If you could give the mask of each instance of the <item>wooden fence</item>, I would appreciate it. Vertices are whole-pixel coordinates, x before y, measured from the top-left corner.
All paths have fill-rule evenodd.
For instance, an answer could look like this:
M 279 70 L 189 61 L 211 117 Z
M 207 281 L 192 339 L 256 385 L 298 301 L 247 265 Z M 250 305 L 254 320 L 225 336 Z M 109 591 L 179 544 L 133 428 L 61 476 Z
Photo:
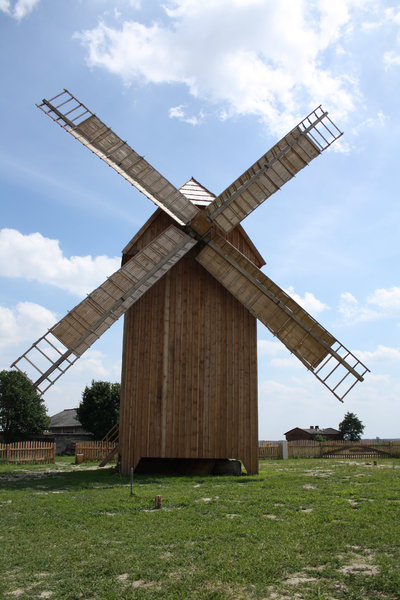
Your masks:
M 55 443 L 51 443 L 39 441 L 26 441 L 24 442 L 18 442 L 10 444 L 6 444 L 0 443 L 0 463 L 27 464 L 42 463 L 46 464 L 55 463 L 55 459 L 56 447 Z
M 288 458 L 331 458 L 362 459 L 400 457 L 400 441 L 383 441 L 379 440 L 373 441 L 361 440 L 357 442 L 352 442 L 340 440 L 320 442 L 308 440 L 287 442 L 288 448 Z M 259 458 L 272 458 L 277 459 L 282 458 L 282 443 L 272 442 L 259 442 Z
M 75 453 L 76 461 L 82 462 L 91 461 L 102 461 L 117 445 L 116 443 L 99 441 L 92 441 L 86 442 L 77 443 L 75 449 Z M 116 454 L 113 460 L 116 461 L 119 454 Z
M 259 443 L 259 458 L 278 459 L 283 459 L 282 450 L 282 444 L 278 442 L 263 441 Z

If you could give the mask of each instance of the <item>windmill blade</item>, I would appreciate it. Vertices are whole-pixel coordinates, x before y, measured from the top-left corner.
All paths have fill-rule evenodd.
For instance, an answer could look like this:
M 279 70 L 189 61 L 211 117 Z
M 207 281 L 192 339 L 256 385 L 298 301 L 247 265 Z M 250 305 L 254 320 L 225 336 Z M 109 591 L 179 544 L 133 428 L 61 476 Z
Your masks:
M 259 320 L 341 401 L 354 385 L 363 378 L 368 369 L 349 351 L 277 285 L 257 268 L 254 264 L 223 238 L 217 234 L 196 257 L 197 261 L 208 271 Z
M 82 103 L 73 96 L 67 89 L 50 100 L 43 99 L 42 104 L 36 106 L 103 160 L 140 191 L 177 221 L 181 225 L 185 225 L 195 218 L 199 211 L 192 203 L 142 157 L 108 127 Z
M 319 106 L 306 117 L 284 137 L 217 197 L 207 210 L 210 219 L 215 222 L 226 234 L 232 229 L 269 197 L 278 190 L 323 151 L 343 134 L 329 118 L 327 113 Z
M 171 226 L 139 252 L 73 309 L 11 365 L 24 374 L 28 368 L 34 375 L 27 375 L 37 390 L 43 394 L 73 363 L 161 277 L 189 251 L 197 242 L 174 226 Z

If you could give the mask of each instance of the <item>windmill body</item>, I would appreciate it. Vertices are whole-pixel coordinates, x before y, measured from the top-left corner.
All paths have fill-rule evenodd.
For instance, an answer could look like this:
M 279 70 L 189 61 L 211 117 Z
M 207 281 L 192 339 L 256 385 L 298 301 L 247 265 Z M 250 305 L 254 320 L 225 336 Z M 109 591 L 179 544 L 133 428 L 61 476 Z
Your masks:
M 11 365 L 27 376 L 40 393 L 44 394 L 116 320 L 125 315 L 122 367 L 120 442 L 121 468 L 124 473 L 139 466 L 142 460 L 210 461 L 229 458 L 241 459 L 250 473 L 257 472 L 257 381 L 256 318 L 260 321 L 341 401 L 368 370 L 361 361 L 259 269 L 265 263 L 239 223 L 325 150 L 342 134 L 320 106 L 307 116 L 216 198 L 193 179 L 178 190 L 72 94 L 65 90 L 50 100 L 43 100 L 39 108 L 160 207 L 124 250 L 122 266 L 30 347 Z
M 142 469 L 147 464 L 162 469 L 178 458 L 181 472 L 206 471 L 212 468 L 214 459 L 236 458 L 242 461 L 248 473 L 256 473 L 258 466 L 257 387 L 257 345 L 256 318 L 195 259 L 201 249 L 195 246 L 125 314 L 121 390 L 120 439 L 121 471 L 127 474 L 131 467 Z M 159 208 L 123 251 L 123 263 L 128 261 L 171 225 L 171 218 Z M 264 261 L 240 225 L 225 237 L 260 269 Z M 180 189 L 196 206 L 206 206 L 214 197 L 193 179 Z

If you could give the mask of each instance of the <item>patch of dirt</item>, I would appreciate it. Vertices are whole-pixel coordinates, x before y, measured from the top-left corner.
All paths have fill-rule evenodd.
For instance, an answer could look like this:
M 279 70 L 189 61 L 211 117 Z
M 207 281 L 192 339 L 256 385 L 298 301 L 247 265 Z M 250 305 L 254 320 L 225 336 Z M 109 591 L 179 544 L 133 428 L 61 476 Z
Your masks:
M 354 507 L 358 506 L 359 502 L 355 500 L 350 498 L 351 499 L 347 499 L 348 503 L 352 506 Z
M 309 484 L 305 484 L 301 487 L 305 489 L 313 490 L 317 489 L 315 485 Z
M 155 587 L 156 584 L 153 582 L 147 582 L 143 580 L 136 580 L 132 583 L 132 587 L 135 589 L 139 589 L 138 588 L 142 589 L 146 589 L 150 588 Z
M 215 496 L 214 498 L 210 497 L 204 497 L 200 499 L 196 500 L 196 502 L 212 502 L 214 500 L 218 500 L 219 498 L 219 496 Z
M 15 597 L 19 597 L 23 595 L 28 590 L 23 588 L 19 588 L 11 592 L 9 592 L 6 594 Z
M 241 517 L 239 516 L 241 515 L 233 513 L 231 514 L 226 514 L 226 517 L 230 519 L 233 519 L 237 517 Z
M 365 575 L 373 576 L 378 574 L 380 569 L 375 565 L 369 564 L 362 560 L 360 561 L 354 561 L 349 564 L 342 567 L 339 571 L 344 574 L 351 574 L 355 573 L 360 572 Z
M 273 514 L 264 514 L 263 516 L 267 518 L 272 520 L 276 520 L 277 519 L 277 515 Z
M 302 508 L 300 509 L 302 513 L 309 513 L 313 512 L 313 508 Z
M 121 582 L 125 582 L 129 577 L 129 574 L 125 573 L 123 574 L 121 574 L 116 577 L 117 581 Z
M 355 554 L 350 558 L 349 562 L 339 569 L 339 573 L 348 574 L 360 573 L 364 575 L 373 576 L 377 575 L 379 572 L 378 566 L 374 564 L 374 555 L 372 551 L 368 549 L 364 550 L 364 555 Z M 357 546 L 347 546 L 354 551 L 359 551 L 361 548 Z
M 51 591 L 44 591 L 40 593 L 39 598 L 41 598 L 45 599 L 50 598 L 53 594 L 53 592 Z
M 283 581 L 287 585 L 300 585 L 306 583 L 310 583 L 318 581 L 318 579 L 314 577 L 310 577 L 302 573 L 296 573 Z

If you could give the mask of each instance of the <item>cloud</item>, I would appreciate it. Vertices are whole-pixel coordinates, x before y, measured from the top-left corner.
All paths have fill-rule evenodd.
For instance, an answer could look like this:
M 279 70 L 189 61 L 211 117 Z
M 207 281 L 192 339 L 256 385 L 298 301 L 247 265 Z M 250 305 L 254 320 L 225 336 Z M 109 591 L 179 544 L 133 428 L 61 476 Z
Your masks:
M 400 65 L 400 53 L 396 53 L 396 52 L 392 50 L 385 53 L 384 52 L 383 61 L 385 66 L 385 70 L 387 70 L 392 67 L 399 67 Z
M 258 357 L 271 356 L 275 356 L 283 352 L 284 347 L 281 342 L 260 339 L 257 344 L 258 352 Z
M 69 258 L 64 256 L 57 240 L 47 238 L 38 233 L 24 235 L 13 229 L 1 229 L 0 234 L 0 276 L 13 278 L 20 277 L 61 288 L 79 296 L 83 296 L 102 283 L 104 279 L 120 267 L 120 259 L 116 257 L 112 258 L 104 256 L 73 256 Z
M 380 363 L 382 363 L 386 366 L 393 365 L 400 362 L 400 348 L 395 348 L 387 347 L 379 344 L 375 351 L 357 351 L 357 356 L 361 361 L 366 362 L 370 365 Z
M 343 37 L 351 32 L 353 11 L 363 11 L 368 3 L 354 0 L 317 0 L 306 2 L 259 0 L 204 0 L 200 3 L 192 0 L 171 0 L 164 10 L 169 23 L 163 24 L 155 22 L 148 26 L 136 21 L 124 21 L 119 28 L 108 26 L 103 20 L 97 27 L 80 32 L 76 35 L 87 49 L 87 61 L 90 66 L 103 68 L 121 77 L 125 83 L 183 84 L 191 95 L 209 105 L 217 107 L 217 114 L 224 119 L 238 115 L 257 115 L 275 134 L 284 132 L 318 101 L 329 105 L 337 118 L 343 118 L 356 107 L 359 97 L 357 82 L 341 70 L 335 72 L 324 64 L 324 55 L 335 47 Z
M 360 304 L 356 298 L 349 292 L 346 292 L 341 295 L 339 310 L 346 323 L 366 322 L 386 318 L 400 318 L 400 287 L 394 287 L 387 289 L 381 288 L 376 290 L 366 298 L 365 304 Z
M 38 4 L 39 4 L 40 0 L 18 0 L 15 2 L 11 2 L 11 0 L 0 0 L 0 10 L 11 17 L 17 20 L 21 20 L 30 14 Z
M 1 350 L 16 346 L 22 342 L 31 342 L 45 333 L 57 320 L 55 313 L 38 304 L 29 302 L 21 302 L 12 308 L 8 308 L 0 306 L 0 348 Z
M 186 123 L 193 125 L 198 125 L 202 121 L 204 117 L 204 113 L 200 112 L 198 116 L 187 116 L 184 109 L 185 109 L 184 105 L 178 105 L 170 108 L 168 113 L 170 118 L 176 118 Z
M 316 298 L 313 293 L 309 292 L 305 292 L 304 297 L 302 297 L 295 292 L 293 286 L 291 286 L 284 291 L 289 295 L 301 306 L 307 311 L 313 314 L 317 314 L 329 309 L 329 306 L 325 304 Z

